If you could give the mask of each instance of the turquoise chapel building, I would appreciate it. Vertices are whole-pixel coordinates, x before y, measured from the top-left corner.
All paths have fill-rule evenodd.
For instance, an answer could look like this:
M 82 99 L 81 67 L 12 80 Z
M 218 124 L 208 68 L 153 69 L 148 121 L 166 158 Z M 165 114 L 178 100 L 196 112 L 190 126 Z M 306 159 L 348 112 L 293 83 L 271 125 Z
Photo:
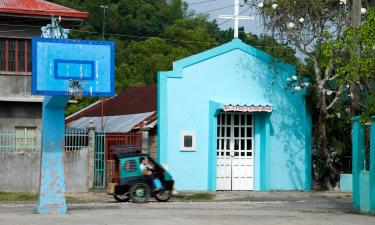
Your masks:
M 175 180 L 176 190 L 254 190 L 258 191 L 277 190 L 311 190 L 311 120 L 302 91 L 295 93 L 287 88 L 287 78 L 296 74 L 295 67 L 282 63 L 266 53 L 247 45 L 237 38 L 230 42 L 199 54 L 174 62 L 172 71 L 158 72 L 158 161 L 169 170 Z

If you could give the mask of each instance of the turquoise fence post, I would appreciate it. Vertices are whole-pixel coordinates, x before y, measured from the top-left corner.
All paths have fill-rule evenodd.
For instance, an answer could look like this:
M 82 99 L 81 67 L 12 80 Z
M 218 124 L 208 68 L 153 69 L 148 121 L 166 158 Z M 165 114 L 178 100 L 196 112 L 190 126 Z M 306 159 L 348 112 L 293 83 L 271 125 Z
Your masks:
M 375 117 L 374 115 L 371 119 L 370 138 L 370 213 L 375 214 Z
M 65 121 L 64 110 L 70 97 L 62 96 L 44 97 L 43 103 L 42 120 L 43 126 L 42 137 L 41 160 L 40 185 L 39 188 L 39 200 L 35 210 L 38 214 L 65 214 L 67 210 L 65 195 L 65 185 L 64 162 L 64 151 L 65 147 L 64 143 L 65 135 Z
M 363 162 L 362 154 L 360 151 L 360 130 L 359 117 L 356 117 L 352 118 L 353 123 L 352 132 L 352 163 L 353 185 L 353 193 L 352 197 L 354 208 L 358 210 L 360 209 L 360 205 L 359 178 L 359 173 L 361 169 L 361 166 L 360 166 Z

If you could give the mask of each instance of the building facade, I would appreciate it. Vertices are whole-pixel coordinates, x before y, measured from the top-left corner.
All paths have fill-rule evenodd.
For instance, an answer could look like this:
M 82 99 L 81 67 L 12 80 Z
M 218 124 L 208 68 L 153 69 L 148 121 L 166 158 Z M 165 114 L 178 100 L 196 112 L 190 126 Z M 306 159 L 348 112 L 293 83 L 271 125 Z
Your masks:
M 14 130 L 24 136 L 34 135 L 37 130 L 41 129 L 42 105 L 42 96 L 31 96 L 31 37 L 40 37 L 41 33 L 41 27 L 50 23 L 52 16 L 61 17 L 61 25 L 68 28 L 88 18 L 88 14 L 59 5 L 41 0 L 5 0 L 0 2 L 0 101 L 0 130 Z
M 159 161 L 171 172 L 178 190 L 254 190 L 258 191 L 277 190 L 311 190 L 311 118 L 302 92 L 297 92 L 287 89 L 287 78 L 297 73 L 292 65 L 285 64 L 267 54 L 244 43 L 237 38 L 233 41 L 202 53 L 174 62 L 172 71 L 158 73 L 158 147 Z

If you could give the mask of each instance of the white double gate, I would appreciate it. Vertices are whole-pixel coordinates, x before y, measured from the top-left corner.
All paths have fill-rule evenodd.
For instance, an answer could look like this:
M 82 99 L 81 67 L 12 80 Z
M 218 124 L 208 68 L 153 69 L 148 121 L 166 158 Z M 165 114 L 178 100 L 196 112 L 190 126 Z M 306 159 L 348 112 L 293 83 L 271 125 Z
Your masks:
M 218 117 L 217 144 L 217 190 L 253 190 L 253 119 L 251 113 L 221 112 Z

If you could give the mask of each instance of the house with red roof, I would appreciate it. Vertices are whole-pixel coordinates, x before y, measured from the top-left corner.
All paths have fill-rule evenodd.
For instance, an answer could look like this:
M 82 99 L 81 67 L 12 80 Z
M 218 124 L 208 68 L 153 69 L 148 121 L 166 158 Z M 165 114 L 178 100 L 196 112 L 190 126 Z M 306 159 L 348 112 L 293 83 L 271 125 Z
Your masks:
M 108 133 L 115 133 L 142 132 L 142 148 L 147 151 L 155 158 L 157 158 L 157 85 L 146 85 L 148 86 L 135 87 L 131 87 L 124 90 L 116 96 L 108 99 L 99 100 L 83 109 L 71 115 L 66 117 L 66 129 L 79 130 L 86 130 L 89 125 L 95 127 L 96 131 Z
M 70 28 L 87 19 L 89 13 L 76 10 L 50 2 L 41 0 L 0 0 L 0 130 L 16 130 L 18 134 L 26 136 L 31 135 L 41 128 L 42 106 L 42 96 L 31 96 L 31 37 L 41 37 L 41 27 L 45 26 L 51 22 L 51 17 L 61 17 L 61 25 L 65 28 Z

